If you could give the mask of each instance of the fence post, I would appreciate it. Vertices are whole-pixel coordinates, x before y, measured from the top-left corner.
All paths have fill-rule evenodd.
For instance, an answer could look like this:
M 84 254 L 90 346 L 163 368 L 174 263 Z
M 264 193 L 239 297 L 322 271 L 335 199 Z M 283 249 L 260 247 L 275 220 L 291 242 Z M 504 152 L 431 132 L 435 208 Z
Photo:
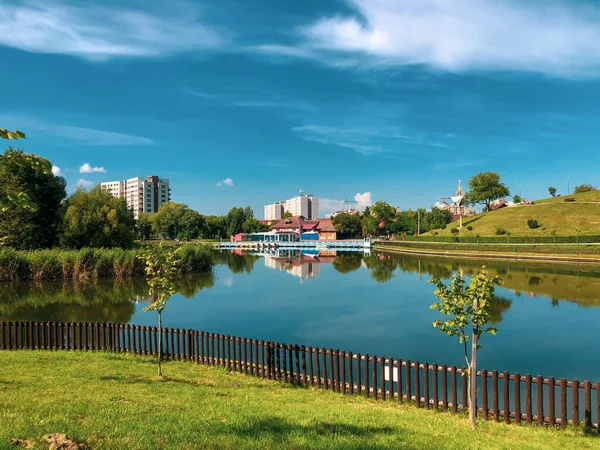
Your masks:
M 543 394 L 543 377 L 538 375 L 536 378 L 537 390 L 537 404 L 538 420 L 537 422 L 539 426 L 544 426 L 544 417 Z
M 592 425 L 591 402 L 591 382 L 586 380 L 584 383 L 584 396 L 585 418 L 585 428 L 591 429 Z M 599 421 L 600 423 L 600 418 Z
M 503 407 L 504 421 L 506 424 L 510 424 L 510 412 L 509 389 L 509 383 L 510 377 L 509 373 L 505 371 L 503 374 L 503 381 L 504 379 L 503 387 L 504 385 Z
M 429 367 L 428 362 L 424 362 L 423 365 L 423 377 L 424 399 L 424 408 L 428 411 L 430 407 L 429 396 Z
M 573 425 L 577 427 L 579 424 L 579 383 L 577 379 L 572 380 L 572 416 Z
M 568 420 L 567 419 L 567 403 L 566 399 L 567 395 L 567 382 L 565 378 L 561 378 L 560 380 L 561 414 L 561 428 L 564 429 L 566 428 Z

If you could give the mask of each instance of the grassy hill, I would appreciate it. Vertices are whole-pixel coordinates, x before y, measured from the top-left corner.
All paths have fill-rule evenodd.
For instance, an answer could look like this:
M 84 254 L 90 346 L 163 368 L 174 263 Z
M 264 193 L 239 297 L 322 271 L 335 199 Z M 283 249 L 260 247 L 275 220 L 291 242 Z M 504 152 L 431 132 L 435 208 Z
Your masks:
M 503 228 L 515 236 L 551 236 L 554 229 L 557 236 L 577 236 L 576 228 L 580 231 L 579 235 L 600 235 L 600 190 L 589 192 L 539 200 L 532 205 L 522 205 L 514 207 L 508 207 L 470 217 L 463 218 L 463 228 L 460 233 L 461 236 L 495 236 L 497 228 Z M 440 236 L 450 236 L 452 228 L 458 227 L 458 221 L 449 224 L 444 230 L 437 230 Z M 528 219 L 537 219 L 541 226 L 536 229 L 530 229 L 527 224 Z M 566 197 L 575 198 L 576 202 L 563 202 Z M 466 226 L 471 226 L 473 230 L 468 230 Z M 423 235 L 431 235 L 431 232 Z

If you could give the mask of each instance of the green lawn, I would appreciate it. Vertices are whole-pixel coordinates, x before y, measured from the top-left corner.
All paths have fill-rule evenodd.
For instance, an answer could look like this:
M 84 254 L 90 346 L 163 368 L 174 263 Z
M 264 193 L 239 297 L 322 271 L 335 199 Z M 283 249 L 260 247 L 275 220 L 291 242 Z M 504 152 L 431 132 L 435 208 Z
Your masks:
M 558 236 L 577 236 L 576 228 L 580 230 L 580 235 L 600 235 L 600 191 L 592 191 L 586 193 L 569 195 L 577 200 L 571 203 L 563 202 L 566 196 L 537 200 L 534 205 L 524 205 L 502 209 L 470 217 L 463 218 L 463 227 L 459 236 L 495 236 L 497 227 L 504 228 L 514 236 L 551 236 L 553 229 Z M 458 226 L 458 222 L 452 222 L 443 230 L 437 230 L 440 236 L 451 236 L 451 229 Z M 542 225 L 536 229 L 530 229 L 527 224 L 528 219 L 536 219 Z M 469 232 L 467 228 L 469 224 L 473 228 Z M 431 233 L 424 233 L 425 237 Z
M 371 449 L 404 448 L 509 449 L 520 448 L 600 448 L 600 440 L 595 433 L 586 436 L 582 429 L 559 430 L 481 422 L 479 430 L 472 432 L 465 417 L 420 410 L 410 406 L 399 407 L 391 402 L 379 402 L 317 390 L 291 386 L 185 362 L 170 362 L 163 365 L 167 381 L 158 381 L 155 376 L 155 361 L 145 357 L 92 353 L 22 351 L 14 352 L 2 351 L 0 355 L 0 448 L 13 448 L 9 442 L 11 438 L 38 440 L 44 433 L 65 433 L 76 442 L 82 442 L 93 448 L 135 449 L 176 448 L 294 449 L 315 448 Z

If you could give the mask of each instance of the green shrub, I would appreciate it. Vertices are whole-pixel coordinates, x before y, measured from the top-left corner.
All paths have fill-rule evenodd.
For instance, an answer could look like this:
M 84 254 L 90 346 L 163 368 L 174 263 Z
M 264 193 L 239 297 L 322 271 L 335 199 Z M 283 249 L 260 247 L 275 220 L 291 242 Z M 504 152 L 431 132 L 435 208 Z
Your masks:
M 457 228 L 452 228 L 451 231 L 452 234 L 455 235 L 459 234 L 459 229 Z
M 472 231 L 473 229 L 474 228 L 470 225 L 468 225 L 467 228 L 468 231 Z
M 144 275 L 144 264 L 137 256 L 140 250 L 126 250 L 118 248 L 108 249 L 97 249 L 85 248 L 78 250 L 64 250 L 58 249 L 27 251 L 18 251 L 10 248 L 0 247 L 0 281 L 59 279 L 74 279 L 80 281 L 105 277 L 113 277 L 119 279 Z M 183 274 L 210 271 L 213 264 L 213 251 L 210 247 L 194 244 L 182 244 L 180 252 L 181 270 Z
M 507 234 L 507 230 L 503 229 L 505 228 L 498 227 L 496 230 L 495 234 L 498 235 L 503 235 Z
M 535 229 L 540 227 L 540 225 L 538 221 L 534 219 L 529 219 L 527 222 L 529 228 L 531 229 Z

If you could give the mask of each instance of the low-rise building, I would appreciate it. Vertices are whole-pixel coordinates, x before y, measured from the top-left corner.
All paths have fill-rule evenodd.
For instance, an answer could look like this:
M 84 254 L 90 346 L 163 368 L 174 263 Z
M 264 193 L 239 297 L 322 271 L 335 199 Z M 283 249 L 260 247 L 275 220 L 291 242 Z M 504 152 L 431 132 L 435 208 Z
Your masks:
M 291 232 L 296 233 L 302 240 L 302 235 L 305 233 L 318 233 L 320 241 L 331 241 L 337 239 L 337 233 L 331 219 L 323 219 L 309 220 L 302 216 L 293 216 L 282 220 L 281 220 L 271 226 L 271 230 L 276 233 Z

